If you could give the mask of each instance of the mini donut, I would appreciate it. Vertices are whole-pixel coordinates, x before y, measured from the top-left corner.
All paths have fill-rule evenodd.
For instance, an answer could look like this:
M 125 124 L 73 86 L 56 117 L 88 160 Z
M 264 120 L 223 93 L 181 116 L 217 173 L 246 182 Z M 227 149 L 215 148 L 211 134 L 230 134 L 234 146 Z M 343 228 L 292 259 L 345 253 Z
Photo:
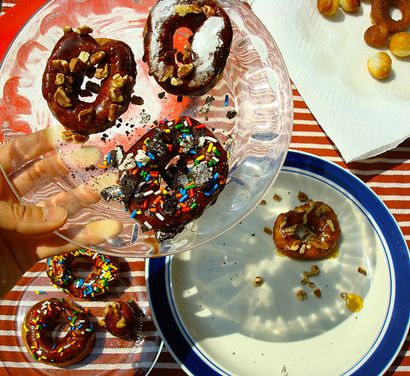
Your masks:
M 308 203 L 295 207 L 293 210 L 280 214 L 277 218 L 274 225 L 273 234 L 274 241 L 279 251 L 289 257 L 297 259 L 306 259 L 310 260 L 321 259 L 329 256 L 335 248 L 340 237 L 340 226 L 336 215 L 332 208 L 324 202 L 309 200 Z M 298 234 L 303 230 L 302 226 L 305 226 L 306 234 Z
M 22 337 L 27 349 L 32 355 L 35 360 L 56 366 L 63 367 L 71 365 L 79 362 L 88 356 L 94 345 L 95 339 L 95 335 L 92 324 L 83 309 L 71 301 L 62 299 L 51 298 L 37 303 L 29 309 L 25 316 L 22 327 Z M 53 333 L 57 328 L 68 329 L 64 337 L 57 339 L 53 339 Z
M 140 335 L 141 327 L 141 321 L 143 314 L 136 303 L 132 300 L 127 301 L 117 301 L 112 304 L 108 304 L 105 308 L 104 313 L 104 319 L 99 322 L 113 335 L 120 338 L 126 338 L 135 339 Z
M 159 0 L 151 10 L 147 19 L 144 31 L 144 51 L 143 60 L 149 66 L 149 73 L 166 92 L 176 95 L 181 95 L 194 97 L 202 95 L 215 86 L 224 69 L 229 52 L 232 39 L 232 28 L 229 17 L 216 0 Z M 191 30 L 193 34 L 189 39 L 182 52 L 178 52 L 174 49 L 173 37 L 176 30 L 183 27 Z
M 380 47 L 384 45 L 391 34 L 403 31 L 410 25 L 410 0 L 372 0 L 370 17 L 374 25 L 368 28 L 365 33 L 364 38 L 367 44 L 373 47 Z M 389 9 L 391 7 L 395 7 L 399 9 L 402 16 L 400 20 L 395 20 L 391 17 Z
M 123 42 L 109 39 L 95 39 L 89 35 L 93 30 L 86 26 L 79 27 L 76 31 L 66 26 L 63 37 L 58 41 L 49 58 L 43 75 L 42 86 L 42 92 L 52 113 L 63 126 L 74 133 L 86 136 L 92 134 L 101 132 L 114 125 L 117 118 L 127 110 L 136 76 L 136 65 L 133 54 L 129 46 Z M 92 96 L 93 94 L 97 95 L 93 102 L 84 101 L 79 97 Z M 86 83 L 85 90 L 81 89 L 85 76 L 93 80 Z M 101 80 L 100 85 L 97 80 Z
M 401 32 L 394 34 L 391 38 L 389 44 L 389 48 L 392 53 L 393 54 L 398 57 L 406 57 L 410 56 L 410 33 L 406 32 Z
M 119 277 L 118 267 L 108 256 L 94 252 L 88 249 L 78 249 L 78 250 L 68 253 L 51 257 L 47 259 L 47 274 L 52 283 L 67 293 L 71 293 L 74 296 L 89 299 L 99 296 L 109 291 L 111 285 L 115 283 Z M 90 273 L 85 279 L 74 275 L 72 270 L 74 261 L 79 258 L 83 258 L 97 270 Z
M 392 60 L 389 55 L 385 52 L 379 52 L 368 59 L 367 63 L 368 71 L 374 78 L 379 80 L 388 78 L 390 76 L 392 68 Z
M 112 199 L 122 201 L 126 208 L 131 213 L 130 217 L 136 219 L 141 225 L 143 231 L 154 230 L 158 241 L 172 238 L 183 229 L 186 224 L 201 216 L 206 207 L 214 203 L 226 184 L 228 172 L 227 153 L 213 133 L 203 124 L 189 117 L 181 117 L 171 121 L 160 121 L 158 125 L 145 134 L 124 154 L 119 148 L 113 150 L 109 159 L 112 167 L 120 169 L 119 185 L 108 187 L 101 192 L 102 196 L 108 201 Z

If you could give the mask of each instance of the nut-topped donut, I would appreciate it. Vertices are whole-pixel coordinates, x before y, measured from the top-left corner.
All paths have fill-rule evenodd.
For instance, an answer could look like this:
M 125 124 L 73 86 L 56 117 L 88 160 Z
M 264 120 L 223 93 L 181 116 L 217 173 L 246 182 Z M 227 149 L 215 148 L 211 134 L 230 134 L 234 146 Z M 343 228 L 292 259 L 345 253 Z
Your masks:
M 118 267 L 108 256 L 94 252 L 88 249 L 78 249 L 78 250 L 68 253 L 51 257 L 47 259 L 47 274 L 52 283 L 66 292 L 70 293 L 74 296 L 89 299 L 99 296 L 109 291 L 111 285 L 115 283 L 119 277 Z M 87 263 L 95 268 L 85 279 L 75 275 L 72 270 L 74 262 L 80 258 L 85 259 Z
M 106 306 L 104 310 L 104 319 L 100 321 L 100 325 L 102 325 L 113 335 L 120 338 L 126 338 L 135 339 L 140 335 L 143 312 L 139 308 L 135 301 L 130 300 L 128 301 L 116 301 L 113 303 Z
M 110 160 L 122 173 L 118 187 L 109 187 L 101 192 L 105 199 L 120 199 L 133 217 L 141 223 L 143 231 L 154 230 L 159 241 L 173 237 L 182 230 L 187 223 L 199 217 L 208 205 L 213 204 L 224 187 L 227 179 L 228 169 L 227 154 L 222 145 L 211 131 L 203 124 L 189 117 L 183 117 L 170 121 L 160 121 L 158 126 L 149 131 L 144 135 L 124 154 L 120 149 L 114 150 L 115 156 L 111 155 Z
M 228 15 L 216 0 L 159 0 L 151 10 L 148 17 L 144 31 L 144 53 L 143 60 L 148 64 L 149 72 L 163 89 L 169 93 L 177 95 L 194 96 L 200 96 L 214 87 L 223 71 L 229 54 L 232 37 L 232 27 Z M 193 34 L 188 40 L 182 51 L 176 52 L 173 43 L 174 34 L 178 28 L 188 28 Z
M 297 259 L 321 259 L 329 256 L 335 248 L 340 237 L 340 226 L 336 215 L 332 208 L 324 202 L 310 200 L 306 204 L 295 207 L 293 210 L 280 214 L 275 221 L 273 238 L 278 250 L 289 257 Z M 304 226 L 305 233 L 299 234 L 303 231 L 302 226 Z
M 69 27 L 65 27 L 63 37 L 58 41 L 49 58 L 43 75 L 42 92 L 53 114 L 64 127 L 77 134 L 88 135 L 101 132 L 114 125 L 116 119 L 127 110 L 136 76 L 136 65 L 133 54 L 129 46 L 123 42 L 109 39 L 94 39 L 90 34 L 93 30 L 85 25 L 74 31 Z M 92 102 L 82 99 L 96 94 L 95 98 Z M 85 89 L 81 89 L 86 76 L 90 80 L 85 83 Z
M 366 31 L 364 35 L 364 38 L 367 44 L 373 47 L 381 47 L 385 45 L 388 39 L 392 34 L 403 31 L 410 26 L 410 0 L 372 0 L 370 17 L 373 23 Z M 390 14 L 390 7 L 395 7 L 399 9 L 401 13 L 401 18 L 397 20 L 393 19 Z
M 22 331 L 22 337 L 27 349 L 32 355 L 34 359 L 52 365 L 62 367 L 77 363 L 89 355 L 94 345 L 95 339 L 95 335 L 92 324 L 83 309 L 71 301 L 62 299 L 51 298 L 37 303 L 27 312 L 23 322 Z M 64 338 L 53 339 L 54 332 L 57 328 L 67 329 Z

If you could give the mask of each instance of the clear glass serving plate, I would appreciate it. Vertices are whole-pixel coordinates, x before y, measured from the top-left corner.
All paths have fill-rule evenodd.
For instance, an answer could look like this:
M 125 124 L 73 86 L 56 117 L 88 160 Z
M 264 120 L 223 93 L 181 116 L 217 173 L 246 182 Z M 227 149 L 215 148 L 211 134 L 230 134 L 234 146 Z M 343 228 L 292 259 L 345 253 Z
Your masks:
M 104 219 L 114 219 L 121 222 L 122 231 L 116 236 L 91 247 L 97 251 L 119 256 L 152 257 L 172 254 L 194 248 L 220 235 L 237 223 L 252 210 L 277 177 L 287 152 L 292 128 L 293 114 L 292 91 L 289 77 L 280 52 L 271 35 L 248 7 L 237 0 L 220 0 L 230 18 L 234 32 L 230 55 L 222 77 L 216 87 L 200 98 L 192 99 L 184 97 L 181 101 L 174 95 L 160 95 L 163 91 L 149 74 L 146 64 L 142 62 L 143 46 L 142 34 L 147 14 L 155 1 L 149 0 L 134 1 L 130 0 L 53 0 L 48 2 L 31 17 L 12 42 L 0 67 L 0 143 L 6 144 L 18 137 L 49 127 L 55 130 L 55 152 L 70 171 L 65 176 L 45 180 L 42 185 L 18 197 L 23 202 L 33 204 L 45 202 L 52 203 L 55 196 L 82 186 L 96 188 L 104 178 L 105 170 L 85 168 L 93 162 L 98 165 L 106 153 L 120 143 L 127 150 L 157 120 L 187 115 L 197 119 L 211 128 L 230 153 L 228 182 L 215 204 L 207 208 L 201 217 L 187 225 L 184 231 L 172 239 L 158 244 L 152 232 L 145 233 L 120 203 L 101 201 L 74 210 L 59 235 L 75 242 L 72 235 L 89 222 Z M 123 122 L 105 132 L 93 135 L 83 144 L 63 141 L 61 134 L 61 126 L 51 113 L 41 93 L 42 74 L 47 60 L 65 25 L 76 27 L 85 24 L 93 28 L 93 36 L 117 39 L 127 42 L 135 54 L 138 75 L 133 93 L 143 99 L 143 105 L 131 105 L 121 118 Z M 236 116 L 228 118 L 227 111 L 236 111 Z M 9 183 L 13 186 L 13 176 L 8 176 Z

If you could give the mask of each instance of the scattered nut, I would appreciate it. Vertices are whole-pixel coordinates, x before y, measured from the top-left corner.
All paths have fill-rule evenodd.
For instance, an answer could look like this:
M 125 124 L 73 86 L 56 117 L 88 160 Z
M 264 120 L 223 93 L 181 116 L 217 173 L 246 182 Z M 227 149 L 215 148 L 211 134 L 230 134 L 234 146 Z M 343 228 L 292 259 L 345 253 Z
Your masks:
M 296 292 L 296 296 L 299 301 L 302 301 L 307 299 L 307 293 L 303 290 L 299 290 Z
M 272 198 L 274 201 L 279 202 L 283 199 L 282 198 L 280 195 L 276 194 L 274 194 Z
M 314 294 L 317 298 L 321 298 L 322 294 L 321 295 L 321 290 L 319 288 L 315 288 L 313 292 Z
M 360 6 L 360 0 L 339 0 L 340 5 L 342 9 L 346 12 L 354 12 L 358 10 Z
M 297 196 L 299 201 L 303 202 L 307 202 L 309 199 L 308 195 L 305 193 L 301 191 L 299 191 Z
M 68 97 L 66 93 L 62 87 L 58 87 L 54 95 L 54 98 L 60 106 L 67 108 L 72 106 L 72 102 L 71 98 Z
M 259 287 L 263 285 L 264 281 L 262 277 L 258 276 L 257 276 L 253 282 L 253 286 L 255 287 Z
M 406 32 L 401 32 L 394 34 L 391 38 L 389 44 L 389 48 L 392 53 L 393 54 L 398 57 L 405 57 L 410 56 L 410 33 Z
M 273 234 L 273 230 L 269 227 L 265 226 L 263 230 L 266 234 L 271 235 Z
M 357 271 L 361 274 L 365 276 L 367 276 L 367 272 L 365 268 L 363 266 L 359 266 L 357 269 Z
M 334 15 L 337 11 L 339 7 L 339 0 L 317 0 L 317 8 L 319 12 L 323 15 L 327 17 Z
M 385 79 L 390 76 L 391 70 L 392 61 L 389 55 L 385 52 L 379 52 L 367 61 L 367 66 L 370 73 L 375 79 Z

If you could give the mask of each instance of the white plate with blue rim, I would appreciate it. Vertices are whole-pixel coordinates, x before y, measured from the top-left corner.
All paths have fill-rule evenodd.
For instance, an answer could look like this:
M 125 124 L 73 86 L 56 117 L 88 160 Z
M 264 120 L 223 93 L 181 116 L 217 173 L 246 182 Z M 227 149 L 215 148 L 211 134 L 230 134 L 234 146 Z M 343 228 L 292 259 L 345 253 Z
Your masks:
M 276 375 L 287 376 L 378 375 L 387 370 L 397 355 L 409 330 L 410 304 L 410 257 L 404 238 L 396 222 L 386 207 L 362 181 L 337 165 L 306 153 L 289 151 L 285 164 L 276 182 L 265 195 L 263 201 L 241 222 L 222 236 L 194 250 L 168 257 L 147 260 L 146 275 L 150 302 L 155 322 L 169 350 L 186 373 L 192 375 Z M 342 233 L 337 249 L 331 257 L 316 262 L 291 260 L 277 252 L 270 232 L 276 217 L 300 204 L 298 194 L 301 190 L 311 199 L 328 203 L 337 214 Z M 309 278 L 321 292 L 320 298 L 308 286 L 301 283 L 303 273 L 314 265 L 319 267 L 319 275 Z M 349 294 L 353 301 L 362 299 L 362 309 L 350 310 L 343 293 Z M 295 295 L 302 289 L 306 292 L 306 300 L 299 300 Z M 259 287 L 255 287 L 256 276 L 263 281 Z

